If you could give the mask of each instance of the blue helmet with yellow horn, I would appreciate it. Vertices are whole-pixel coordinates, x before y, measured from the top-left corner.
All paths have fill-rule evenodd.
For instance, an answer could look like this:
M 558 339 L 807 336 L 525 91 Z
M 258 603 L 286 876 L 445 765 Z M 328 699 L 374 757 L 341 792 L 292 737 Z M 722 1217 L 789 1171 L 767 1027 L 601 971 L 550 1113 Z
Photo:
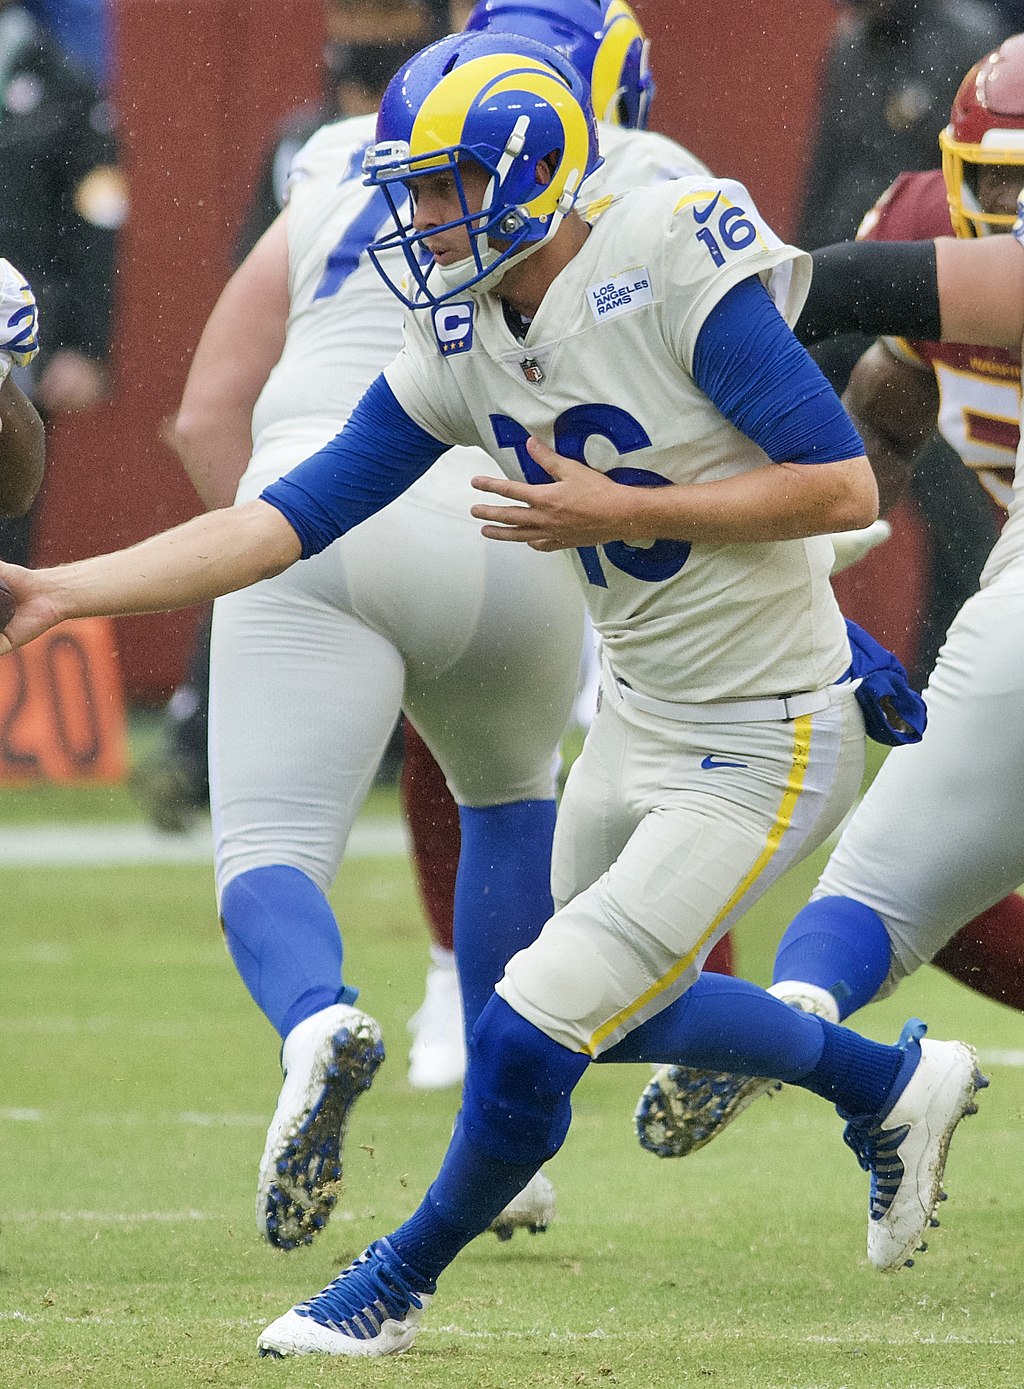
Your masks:
M 645 128 L 655 88 L 649 65 L 649 42 L 633 9 L 625 0 L 478 0 L 465 24 L 466 31 L 509 32 L 536 39 L 565 54 L 590 85 L 593 106 L 597 120 L 630 128 Z
M 365 183 L 383 190 L 395 227 L 370 245 L 367 252 L 391 289 L 410 308 L 433 307 L 469 289 L 493 289 L 510 265 L 548 242 L 574 204 L 581 184 L 600 164 L 595 121 L 585 81 L 565 56 L 529 38 L 503 33 L 465 33 L 446 37 L 420 52 L 391 80 L 379 108 L 375 144 L 365 153 Z M 463 215 L 426 233 L 414 230 L 408 197 L 418 178 L 441 173 L 453 176 Z M 471 255 L 456 265 L 436 266 L 436 281 L 428 286 L 430 258 L 423 245 L 424 238 L 462 224 L 468 228 Z M 466 160 L 477 164 L 490 176 L 480 210 L 470 209 L 458 165 Z M 402 249 L 408 273 L 399 284 L 389 271 L 387 252 Z

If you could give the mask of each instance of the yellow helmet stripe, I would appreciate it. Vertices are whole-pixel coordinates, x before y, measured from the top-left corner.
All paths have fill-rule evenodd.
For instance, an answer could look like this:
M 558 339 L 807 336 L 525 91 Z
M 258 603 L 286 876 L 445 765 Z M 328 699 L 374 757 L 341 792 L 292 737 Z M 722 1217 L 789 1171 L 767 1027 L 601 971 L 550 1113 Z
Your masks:
M 495 54 L 477 58 L 453 68 L 428 94 L 414 120 L 409 143 L 410 160 L 422 168 L 444 161 L 424 159 L 433 151 L 458 145 L 461 141 L 466 117 L 480 97 L 498 80 L 511 75 L 508 55 Z M 553 77 L 551 70 L 537 60 L 523 57 L 516 59 L 515 75 Z
M 618 125 L 617 99 L 621 86 L 622 71 L 631 45 L 637 41 L 644 42 L 644 33 L 631 7 L 623 0 L 615 0 L 605 15 L 606 32 L 595 57 L 591 78 L 591 89 L 594 108 L 597 118 Z
M 428 158 L 433 151 L 461 144 L 468 112 L 494 95 L 509 91 L 530 93 L 558 112 L 565 137 L 559 170 L 576 171 L 577 184 L 586 170 L 589 152 L 589 127 L 582 109 L 562 78 L 540 61 L 516 55 L 513 60 L 518 65 L 510 70 L 508 54 L 480 57 L 455 68 L 431 90 L 416 116 L 410 138 L 409 161 L 419 170 L 442 164 L 443 158 Z M 568 180 L 557 177 L 525 206 L 532 218 L 554 213 Z

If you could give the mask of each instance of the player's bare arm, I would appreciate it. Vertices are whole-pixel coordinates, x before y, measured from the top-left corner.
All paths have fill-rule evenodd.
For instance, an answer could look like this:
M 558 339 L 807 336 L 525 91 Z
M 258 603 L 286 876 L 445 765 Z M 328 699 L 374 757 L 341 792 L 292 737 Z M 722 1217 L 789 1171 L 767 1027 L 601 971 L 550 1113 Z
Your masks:
M 909 483 L 919 451 L 935 427 L 940 403 L 934 371 L 901 360 L 880 340 L 867 349 L 854 367 L 843 402 L 865 444 L 878 486 L 880 510 L 884 513 L 903 495 Z
M 213 511 L 124 550 L 53 568 L 32 570 L 0 562 L 0 579 L 7 583 L 17 600 L 16 614 L 0 638 L 0 655 L 23 645 L 63 620 L 84 616 L 117 615 L 173 610 L 202 602 L 279 573 L 300 558 L 301 545 L 294 529 L 278 510 L 259 499 L 240 507 Z
M 475 518 L 488 522 L 481 530 L 490 539 L 518 541 L 544 551 L 604 544 L 618 539 L 638 544 L 658 538 L 713 544 L 754 543 L 785 540 L 868 526 L 877 516 L 879 494 L 866 456 L 817 465 L 773 464 L 717 482 L 651 488 L 620 485 L 596 470 L 559 455 L 537 438 L 531 438 L 527 447 L 531 455 L 556 481 L 539 485 L 486 477 L 474 478 L 473 486 L 516 503 L 511 506 L 477 503 L 471 510 Z
M 42 481 L 45 455 L 44 428 L 36 409 L 9 376 L 0 382 L 0 514 L 11 517 L 24 515 L 28 510 Z
M 943 340 L 1001 347 L 1019 352 L 1024 334 L 1024 248 L 1012 234 L 965 241 L 952 238 L 942 238 L 935 241 Z
M 204 328 L 187 378 L 174 430 L 174 446 L 204 505 L 209 509 L 230 506 L 250 456 L 252 412 L 264 384 L 282 352 L 289 306 L 286 208 L 273 223 L 226 285 Z

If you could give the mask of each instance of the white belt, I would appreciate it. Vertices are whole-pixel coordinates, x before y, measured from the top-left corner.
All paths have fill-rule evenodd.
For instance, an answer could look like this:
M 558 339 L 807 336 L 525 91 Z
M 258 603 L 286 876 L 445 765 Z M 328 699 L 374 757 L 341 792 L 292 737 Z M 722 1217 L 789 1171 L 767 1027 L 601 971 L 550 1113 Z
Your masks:
M 724 723 L 781 720 L 786 721 L 823 710 L 832 703 L 832 688 L 795 694 L 790 696 L 704 703 L 680 703 L 665 701 L 639 693 L 619 680 L 615 680 L 624 699 L 635 707 L 660 716 L 687 723 Z

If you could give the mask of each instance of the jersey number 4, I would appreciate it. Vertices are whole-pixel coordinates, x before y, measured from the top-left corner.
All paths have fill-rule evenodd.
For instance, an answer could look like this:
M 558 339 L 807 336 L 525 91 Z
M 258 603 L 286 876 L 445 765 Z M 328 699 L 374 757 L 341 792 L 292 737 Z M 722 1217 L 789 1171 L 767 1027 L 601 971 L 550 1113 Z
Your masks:
M 636 419 L 619 407 L 598 403 L 574 406 L 560 414 L 554 422 L 554 449 L 560 454 L 586 465 L 585 448 L 590 437 L 599 436 L 609 441 L 621 457 L 651 446 L 647 433 Z M 647 582 L 663 582 L 680 571 L 688 558 L 691 547 L 686 541 L 658 539 L 647 547 L 633 546 L 619 540 L 600 547 L 580 547 L 577 552 L 589 583 L 602 588 L 608 586 L 601 559 L 602 555 L 618 570 L 636 579 Z M 514 450 L 526 482 L 533 484 L 550 484 L 554 480 L 530 456 L 526 447 L 530 432 L 509 416 L 492 413 L 490 420 L 497 446 Z M 606 475 L 612 480 L 626 486 L 658 487 L 668 485 L 670 480 L 650 470 L 628 466 L 611 468 Z

